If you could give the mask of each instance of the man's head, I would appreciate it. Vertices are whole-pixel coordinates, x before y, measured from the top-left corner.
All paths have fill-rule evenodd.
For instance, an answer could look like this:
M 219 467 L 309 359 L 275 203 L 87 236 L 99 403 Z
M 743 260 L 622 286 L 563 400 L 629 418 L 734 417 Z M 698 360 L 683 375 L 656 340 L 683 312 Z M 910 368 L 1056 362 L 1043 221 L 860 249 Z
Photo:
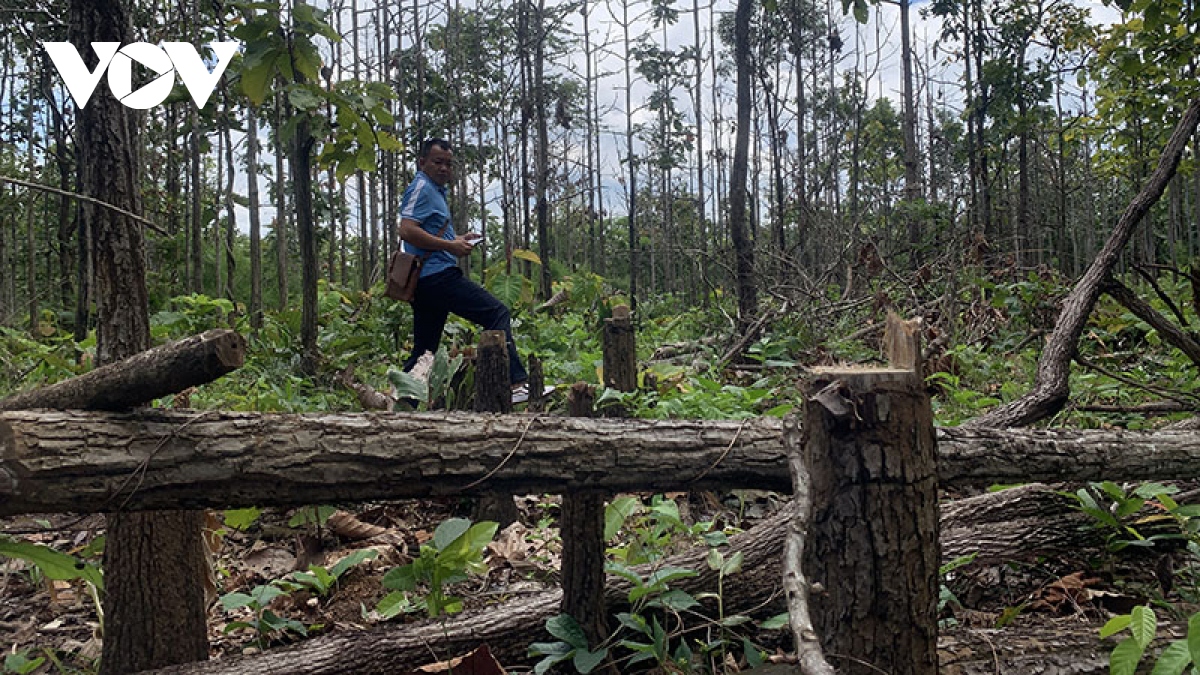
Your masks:
M 418 160 L 418 168 L 425 173 L 436 183 L 440 186 L 444 186 L 453 180 L 453 153 L 451 144 L 443 139 L 434 138 L 426 140 L 422 143 Z

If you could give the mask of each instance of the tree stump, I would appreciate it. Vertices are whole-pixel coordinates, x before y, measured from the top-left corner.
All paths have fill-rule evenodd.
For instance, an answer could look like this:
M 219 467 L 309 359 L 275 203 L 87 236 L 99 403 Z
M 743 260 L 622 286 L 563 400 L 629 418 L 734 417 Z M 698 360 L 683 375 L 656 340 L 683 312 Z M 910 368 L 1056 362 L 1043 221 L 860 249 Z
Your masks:
M 484 331 L 477 348 L 475 386 L 475 412 L 512 413 L 511 388 L 506 337 L 503 331 Z M 474 511 L 475 522 L 486 520 L 497 522 L 501 529 L 518 520 L 519 515 L 511 494 L 491 492 L 481 496 Z
M 938 515 L 934 428 L 929 401 L 916 374 L 907 369 L 845 369 L 818 369 L 807 389 L 803 429 L 804 457 L 809 473 L 812 507 L 809 534 L 803 553 L 803 574 L 808 581 L 813 623 L 827 657 L 843 674 L 874 675 L 882 671 L 897 675 L 934 675 L 937 671 Z
M 589 646 L 594 648 L 608 636 L 608 629 L 605 600 L 605 570 L 604 512 L 606 493 L 600 490 L 581 490 L 563 493 L 559 526 L 563 547 L 561 569 L 561 583 L 563 591 L 562 612 L 573 616 L 587 635 Z M 595 397 L 593 388 L 582 382 L 573 385 L 568 395 L 570 415 L 576 417 L 592 417 Z
M 636 348 L 630 310 L 626 305 L 614 307 L 612 317 L 604 320 L 603 343 L 603 364 L 604 386 L 624 392 L 634 391 L 637 385 L 636 372 Z M 622 417 L 627 413 L 621 406 L 609 411 L 608 416 Z

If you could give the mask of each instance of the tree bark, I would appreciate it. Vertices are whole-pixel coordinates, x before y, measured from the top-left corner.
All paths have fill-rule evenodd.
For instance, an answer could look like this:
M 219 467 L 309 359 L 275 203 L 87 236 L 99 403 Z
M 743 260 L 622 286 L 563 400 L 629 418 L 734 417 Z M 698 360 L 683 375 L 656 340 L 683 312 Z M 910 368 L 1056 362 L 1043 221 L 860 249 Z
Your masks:
M 1130 289 L 1118 281 L 1110 278 L 1102 286 L 1102 290 L 1156 330 L 1165 341 L 1179 349 L 1196 365 L 1200 367 L 1200 342 L 1182 328 L 1172 323 L 1154 309 L 1151 305 L 1140 298 Z
M 804 543 L 803 574 L 813 585 L 809 599 L 814 628 L 828 657 L 846 675 L 872 675 L 882 668 L 897 675 L 931 675 L 937 672 L 938 527 L 935 435 L 931 408 L 920 379 L 910 369 L 843 369 L 818 371 L 805 392 L 804 455 L 812 503 L 811 527 Z
M 749 232 L 752 225 L 747 216 L 747 182 L 749 143 L 751 119 L 751 89 L 753 77 L 750 50 L 750 26 L 754 4 L 753 0 L 738 0 L 735 13 L 735 57 L 737 76 L 737 120 L 734 152 L 731 173 L 730 202 L 730 232 L 736 260 L 736 285 L 738 301 L 738 332 L 744 332 L 752 323 L 757 312 L 757 289 L 754 277 L 754 244 Z
M 114 513 L 107 519 L 104 567 L 108 581 L 104 599 L 105 628 L 99 675 L 112 675 L 208 658 L 204 581 L 208 574 L 200 536 L 204 520 L 202 512 L 144 513 Z M 97 300 L 97 363 L 105 366 L 143 351 L 150 346 L 148 295 L 145 280 L 145 252 L 142 228 L 130 218 L 89 204 L 83 207 L 84 218 L 90 222 L 96 268 Z M 141 209 L 140 165 L 136 156 L 142 120 L 102 87 L 86 107 L 77 111 L 81 192 L 140 216 Z M 92 54 L 88 44 L 99 41 L 127 43 L 137 40 L 132 25 L 132 12 L 122 0 L 73 0 L 70 10 L 69 38 L 80 53 Z
M 748 488 L 790 492 L 791 480 L 781 440 L 781 421 L 772 418 L 744 421 L 589 419 L 459 413 L 382 414 L 279 414 L 148 410 L 122 414 L 30 411 L 0 412 L 0 516 L 37 512 L 93 512 L 111 510 L 120 499 L 126 509 L 270 506 L 477 494 L 489 489 L 518 493 L 559 493 L 588 488 L 618 492 Z M 1200 435 L 1194 429 L 1161 432 L 955 429 L 939 430 L 938 471 L 942 486 L 980 486 L 1011 482 L 1191 479 L 1200 473 Z M 463 488 L 492 473 L 486 481 L 469 489 Z
M 1033 390 L 1016 400 L 972 420 L 965 425 L 970 428 L 993 427 L 1016 427 L 1028 425 L 1050 416 L 1062 409 L 1068 399 L 1070 363 L 1087 320 L 1101 291 L 1102 284 L 1114 268 L 1120 256 L 1142 218 L 1158 200 L 1177 169 L 1182 154 L 1200 119 L 1200 97 L 1192 101 L 1177 125 L 1166 145 L 1157 167 L 1141 191 L 1126 208 L 1105 245 L 1066 299 L 1053 332 L 1040 359 Z
M 502 611 L 494 606 L 469 611 L 455 617 L 399 626 L 387 626 L 368 631 L 337 633 L 308 640 L 297 645 L 260 654 L 169 667 L 153 672 L 163 675 L 206 675 L 255 673 L 288 673 L 292 675 L 339 675 L 350 672 L 360 675 L 392 675 L 405 672 L 435 660 L 465 654 L 486 643 L 494 656 L 504 664 L 528 662 L 526 651 L 530 643 L 550 639 L 544 628 L 545 620 L 559 613 L 562 591 L 555 589 L 503 605 Z M 724 611 L 728 616 L 759 610 L 777 596 L 781 571 L 782 539 L 778 535 L 792 513 L 788 507 L 746 532 L 730 537 L 729 550 L 743 552 L 743 572 L 725 580 Z M 693 595 L 718 589 L 718 573 L 706 565 L 707 546 L 662 560 L 658 566 L 683 567 L 699 574 L 671 585 Z M 610 614 L 627 608 L 628 582 L 611 576 L 604 595 Z M 650 568 L 638 568 L 643 577 L 650 573 Z M 736 582 L 736 593 L 728 590 Z
M 245 340 L 232 330 L 214 329 L 198 335 L 141 352 L 121 361 L 100 367 L 82 375 L 34 390 L 17 394 L 0 401 L 0 410 L 21 410 L 38 408 L 118 411 L 149 403 L 157 398 L 210 382 L 242 365 L 245 352 Z

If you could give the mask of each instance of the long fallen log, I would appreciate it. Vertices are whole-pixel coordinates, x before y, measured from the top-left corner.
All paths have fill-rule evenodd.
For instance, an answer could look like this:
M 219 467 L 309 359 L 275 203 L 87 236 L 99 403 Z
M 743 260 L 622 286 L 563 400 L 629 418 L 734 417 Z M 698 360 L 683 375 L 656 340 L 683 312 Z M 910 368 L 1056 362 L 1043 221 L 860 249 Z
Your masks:
M 274 414 L 154 410 L 119 413 L 28 411 L 0 412 L 0 516 L 24 513 L 296 505 L 473 494 L 493 490 L 515 493 L 559 493 L 588 487 L 613 492 L 748 488 L 790 492 L 791 482 L 783 448 L 781 422 L 773 418 L 737 421 L 597 419 L 463 413 Z M 1186 430 L 1162 432 L 953 429 L 938 432 L 938 475 L 941 486 L 1044 481 L 1187 479 L 1200 473 L 1200 432 Z
M 181 392 L 190 387 L 210 382 L 242 366 L 246 347 L 244 338 L 232 330 L 217 329 L 141 352 L 127 359 L 100 367 L 81 375 L 44 387 L 13 395 L 0 401 L 0 410 L 49 409 L 124 410 L 147 403 L 160 397 Z

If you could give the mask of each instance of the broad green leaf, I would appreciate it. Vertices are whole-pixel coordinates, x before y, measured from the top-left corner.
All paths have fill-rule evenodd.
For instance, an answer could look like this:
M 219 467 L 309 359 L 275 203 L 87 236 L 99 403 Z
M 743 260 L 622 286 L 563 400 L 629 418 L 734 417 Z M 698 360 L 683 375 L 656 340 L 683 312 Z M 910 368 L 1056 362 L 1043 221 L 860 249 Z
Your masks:
M 743 647 L 743 651 L 748 664 L 752 668 L 757 668 L 763 666 L 763 659 L 760 650 L 747 638 L 742 638 Z
M 224 524 L 228 527 L 232 529 L 241 531 L 246 529 L 256 522 L 261 515 L 262 511 L 256 507 L 228 510 L 224 511 Z
M 608 653 L 607 648 L 599 650 L 595 652 L 591 652 L 581 648 L 576 650 L 575 655 L 573 660 L 573 664 L 578 672 L 584 675 L 588 674 L 603 662 Z
M 779 630 L 790 626 L 790 617 L 789 613 L 786 612 L 778 614 L 763 621 L 758 626 L 764 630 Z
M 385 619 L 393 618 L 403 613 L 411 613 L 419 610 L 420 608 L 414 606 L 404 592 L 400 591 L 394 591 L 380 600 L 376 607 L 376 611 Z
M 288 89 L 288 101 L 296 109 L 305 111 L 316 110 L 322 105 L 322 101 L 310 88 L 301 86 L 293 86 Z
M 582 629 L 571 615 L 563 613 L 550 618 L 546 622 L 547 631 L 553 636 L 565 642 L 577 650 L 586 650 L 588 646 L 587 638 Z
M 1108 637 L 1128 628 L 1131 621 L 1131 615 L 1118 615 L 1109 620 L 1101 629 L 1099 636 L 1101 639 Z
M 1190 655 L 1194 664 L 1200 665 L 1200 613 L 1192 615 L 1188 621 L 1187 643 Z
M 93 584 L 97 589 L 103 590 L 103 581 L 101 569 L 89 563 L 85 563 L 72 556 L 43 545 L 19 541 L 0 535 L 0 555 L 23 560 L 36 566 L 44 576 L 50 579 L 65 581 L 81 579 Z
M 276 598 L 283 595 L 287 595 L 285 591 L 271 584 L 266 584 L 255 587 L 250 594 L 259 607 L 265 607 Z
M 1142 650 L 1146 648 L 1154 638 L 1156 633 L 1157 619 L 1153 610 L 1148 606 L 1138 606 L 1133 608 L 1131 615 L 1130 632 Z
M 471 526 L 471 520 L 460 518 L 451 518 L 441 523 L 435 530 L 432 541 L 433 546 L 440 551 L 448 548 L 451 544 L 465 533 Z
M 384 575 L 382 583 L 385 588 L 402 591 L 411 591 L 415 589 L 418 583 L 418 576 L 414 562 L 406 565 L 395 567 Z
M 662 607 L 676 611 L 681 612 L 696 606 L 700 604 L 692 595 L 684 591 L 677 589 L 673 589 L 668 591 L 649 603 L 648 606 L 657 607 Z
M 394 368 L 388 370 L 387 376 L 395 391 L 395 396 L 400 399 L 414 399 L 423 403 L 428 403 L 428 386 L 426 382 L 418 379 L 409 373 Z
M 370 549 L 362 549 L 351 553 L 340 560 L 329 570 L 333 578 L 340 578 L 345 571 L 367 560 L 373 559 L 378 556 L 378 551 Z
M 1151 675 L 1180 675 L 1192 661 L 1187 642 L 1183 640 L 1173 642 L 1159 654 Z
M 721 576 L 728 576 L 740 572 L 741 570 L 744 559 L 742 552 L 738 551 L 728 558 L 722 566 L 720 572 Z
M 1110 656 L 1110 675 L 1134 675 L 1144 649 L 1132 638 L 1127 638 L 1116 646 Z
M 255 602 L 254 598 L 244 593 L 237 592 L 226 594 L 220 597 L 219 601 L 223 608 L 227 610 L 231 610 L 249 606 Z
M 640 500 L 632 496 L 620 496 L 610 502 L 605 509 L 605 519 L 604 540 L 610 542 L 627 520 L 641 505 Z
M 714 548 L 710 550 L 706 557 L 706 563 L 709 568 L 714 571 L 720 570 L 725 560 L 722 552 Z

